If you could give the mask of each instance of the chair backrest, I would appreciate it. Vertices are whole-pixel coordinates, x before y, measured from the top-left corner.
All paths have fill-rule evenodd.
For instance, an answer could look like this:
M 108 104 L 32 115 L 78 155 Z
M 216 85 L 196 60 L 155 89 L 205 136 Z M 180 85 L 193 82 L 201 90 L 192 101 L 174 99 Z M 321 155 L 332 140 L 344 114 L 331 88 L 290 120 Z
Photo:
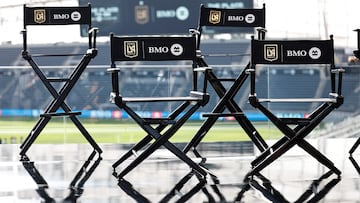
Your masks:
M 357 32 L 357 50 L 354 50 L 353 52 L 356 58 L 359 59 L 360 59 L 360 29 L 356 29 L 353 31 Z
M 152 35 L 146 36 L 117 36 L 111 33 L 110 37 L 111 55 L 111 62 L 113 63 L 116 61 L 159 61 L 182 60 L 196 60 L 196 48 L 195 44 L 196 40 L 194 36 L 177 36 L 179 35 L 169 36 Z
M 198 31 L 199 40 L 198 41 L 198 46 L 199 48 L 200 39 L 204 26 L 230 27 L 258 27 L 265 28 L 265 4 L 263 4 L 263 8 L 259 9 L 240 9 L 210 8 L 206 7 L 202 4 L 200 7 L 200 12 L 197 31 Z
M 256 40 L 252 37 L 251 44 L 251 63 L 254 64 L 329 64 L 334 66 L 334 51 L 333 38 L 331 35 L 329 40 L 263 40 Z
M 340 95 L 341 91 L 341 85 L 340 83 L 337 91 L 335 85 L 335 73 L 336 75 L 334 60 L 334 46 L 333 37 L 331 34 L 330 39 L 326 40 L 256 40 L 252 36 L 251 45 L 251 71 L 252 69 L 251 90 L 250 95 L 255 95 L 255 68 L 257 64 L 269 64 L 268 68 L 275 67 L 280 67 L 278 66 L 271 66 L 272 64 L 277 65 L 282 65 L 310 64 L 326 64 L 330 66 L 331 93 L 336 93 L 336 90 Z M 288 68 L 288 66 L 284 66 L 284 68 Z
M 193 35 L 170 35 L 166 36 L 158 35 L 136 36 L 116 36 L 113 32 L 110 36 L 111 64 L 111 68 L 116 68 L 116 62 L 127 61 L 138 61 L 142 62 L 146 61 L 190 61 L 192 65 L 193 82 L 192 90 L 197 91 L 198 89 L 198 80 L 199 78 L 196 70 L 197 64 L 196 37 Z M 204 79 L 203 84 L 203 91 L 206 91 L 206 83 Z M 167 67 L 170 67 L 177 64 L 175 62 Z M 142 69 L 144 67 L 138 66 Z
M 91 20 L 91 3 L 86 6 L 72 7 L 28 7 L 25 5 L 23 6 L 24 10 L 23 32 L 22 30 L 23 38 L 24 50 L 27 50 L 27 26 L 38 26 L 61 25 L 73 25 L 75 24 L 88 26 L 89 48 L 96 48 L 96 33 L 97 29 L 92 27 Z

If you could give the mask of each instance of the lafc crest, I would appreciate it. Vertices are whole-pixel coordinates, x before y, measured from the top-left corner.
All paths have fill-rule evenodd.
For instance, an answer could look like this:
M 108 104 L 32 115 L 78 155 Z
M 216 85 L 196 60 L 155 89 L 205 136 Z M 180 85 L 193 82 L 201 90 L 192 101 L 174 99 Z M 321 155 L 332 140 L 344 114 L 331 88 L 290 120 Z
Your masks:
M 210 11 L 209 18 L 209 22 L 213 24 L 217 24 L 220 23 L 221 19 L 221 11 L 211 10 Z
M 264 59 L 268 61 L 274 61 L 278 60 L 278 56 L 279 54 L 278 49 L 278 45 L 276 44 L 265 44 L 264 47 Z
M 139 24 L 144 24 L 148 23 L 150 17 L 149 16 L 149 7 L 146 5 L 137 5 L 139 6 L 135 6 L 135 21 Z
M 45 9 L 38 9 L 34 10 L 34 21 L 35 23 L 39 23 L 40 24 L 45 22 L 46 20 L 46 13 Z
M 125 57 L 132 58 L 137 57 L 138 55 L 138 41 L 124 41 L 124 53 Z

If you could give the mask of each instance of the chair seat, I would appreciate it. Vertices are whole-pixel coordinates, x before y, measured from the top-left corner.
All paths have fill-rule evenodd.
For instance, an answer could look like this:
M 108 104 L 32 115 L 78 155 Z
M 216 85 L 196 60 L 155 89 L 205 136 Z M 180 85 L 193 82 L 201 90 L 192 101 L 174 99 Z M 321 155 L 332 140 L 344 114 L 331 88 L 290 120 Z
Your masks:
M 122 100 L 124 102 L 167 102 L 186 101 L 202 101 L 204 100 L 204 96 L 207 96 L 208 94 L 201 92 L 191 91 L 190 94 L 190 96 L 180 97 L 123 97 Z
M 335 98 L 259 98 L 258 101 L 261 102 L 281 103 L 304 103 L 321 102 L 325 102 L 336 103 L 337 101 L 337 99 Z
M 31 54 L 32 57 L 54 57 L 65 56 L 63 57 L 70 56 L 82 56 L 85 54 L 72 54 L 69 53 L 65 54 Z
M 145 122 L 145 124 L 162 124 L 164 125 L 173 124 L 177 123 L 173 120 L 168 118 L 144 118 Z

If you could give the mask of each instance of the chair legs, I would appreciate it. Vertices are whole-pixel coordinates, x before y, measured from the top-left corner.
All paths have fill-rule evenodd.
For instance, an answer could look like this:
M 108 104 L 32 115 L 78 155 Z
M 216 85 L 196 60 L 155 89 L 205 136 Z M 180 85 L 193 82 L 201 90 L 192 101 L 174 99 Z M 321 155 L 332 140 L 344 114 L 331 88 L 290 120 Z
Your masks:
M 247 183 L 238 194 L 236 198 L 235 197 L 235 202 L 241 202 L 244 197 L 244 193 L 250 189 L 251 187 L 257 190 L 262 193 L 265 198 L 272 202 L 279 202 L 283 203 L 290 202 L 284 195 L 273 186 L 271 181 L 262 174 L 258 173 L 250 178 L 251 179 L 246 180 Z M 298 203 L 307 202 L 317 202 L 324 198 L 325 195 L 335 186 L 341 181 L 341 177 L 337 175 L 329 180 L 321 189 L 320 184 L 335 173 L 331 171 L 327 171 L 329 172 L 324 173 L 320 178 L 313 180 L 309 186 L 294 202 Z
M 73 70 L 69 78 L 47 78 L 46 76 L 35 62 L 30 56 L 25 55 L 25 58 L 31 66 L 51 95 L 53 99 L 46 108 L 29 134 L 20 146 L 20 160 L 25 168 L 38 186 L 38 194 L 47 202 L 55 202 L 47 193 L 45 189 L 48 188 L 48 184 L 36 168 L 35 163 L 28 158 L 27 152 L 43 130 L 53 117 L 57 117 L 68 116 L 80 132 L 93 148 L 93 152 L 89 156 L 73 179 L 70 184 L 70 194 L 65 198 L 64 202 L 75 202 L 82 194 L 83 190 L 83 186 L 88 179 L 97 167 L 102 159 L 101 156 L 102 150 L 84 127 L 76 116 L 80 115 L 82 112 L 73 112 L 70 107 L 66 104 L 65 100 L 68 95 L 78 80 L 88 64 L 93 57 L 92 53 L 87 53 L 82 59 L 78 65 Z M 54 82 L 64 82 L 63 86 L 62 86 L 59 91 L 51 84 Z M 59 108 L 63 110 L 63 112 L 59 112 Z M 97 154 L 98 158 L 94 159 Z
M 97 153 L 95 150 L 89 156 L 87 160 L 83 163 L 79 170 L 75 175 L 69 185 L 69 189 L 70 191 L 68 197 L 64 198 L 64 202 L 76 202 L 77 199 L 80 198 L 83 192 L 83 187 L 86 182 L 98 166 L 102 159 L 100 155 L 94 162 L 94 159 Z M 47 182 L 40 172 L 36 167 L 34 161 L 32 161 L 25 156 L 23 156 L 21 161 L 25 169 L 29 174 L 37 185 L 38 187 L 37 191 L 40 197 L 46 202 L 52 203 L 53 202 L 55 203 L 55 199 L 52 198 L 46 191 L 49 187 Z
M 219 78 L 210 70 L 205 74 L 207 74 L 207 78 L 210 84 L 221 99 L 219 101 L 212 111 L 208 116 L 192 139 L 185 147 L 182 152 L 187 153 L 191 151 L 194 153 L 196 157 L 201 159 L 201 165 L 205 165 L 206 158 L 201 155 L 196 148 L 200 143 L 206 134 L 221 116 L 233 116 L 238 123 L 245 131 L 258 149 L 263 152 L 268 147 L 265 141 L 245 115 L 242 110 L 234 100 L 233 97 L 236 95 L 248 76 L 246 72 L 248 65 L 243 71 L 233 82 L 231 87 L 227 91 Z M 211 187 L 220 201 L 225 202 L 225 198 L 223 194 L 221 194 L 219 187 L 218 189 L 219 180 L 213 173 L 210 177 L 213 183 Z M 208 191 L 203 191 L 208 198 L 210 203 L 213 198 Z M 206 67 L 207 65 L 203 59 L 199 59 L 199 65 Z M 189 172 L 178 184 L 179 185 L 184 184 L 185 178 L 193 173 Z M 231 113 L 223 113 L 227 108 Z M 188 177 L 187 180 L 188 180 L 192 177 Z
M 125 180 L 125 176 L 133 170 L 159 148 L 164 147 L 171 152 L 178 158 L 189 166 L 198 179 L 199 182 L 191 189 L 186 193 L 182 195 L 178 201 L 182 202 L 190 198 L 200 190 L 202 189 L 206 183 L 206 178 L 208 171 L 200 165 L 196 163 L 181 150 L 174 145 L 169 140 L 201 105 L 200 103 L 196 104 L 191 104 L 191 102 L 185 102 L 176 109 L 176 110 L 169 115 L 165 122 L 164 120 L 153 120 L 150 118 L 144 118 L 139 115 L 132 109 L 125 104 L 121 103 L 116 103 L 116 105 L 125 110 L 138 124 L 147 134 L 144 138 L 118 159 L 113 165 L 113 175 L 117 178 L 119 187 L 126 192 L 126 193 L 137 201 L 142 202 L 148 202 L 147 198 L 135 189 L 131 183 Z M 170 193 L 174 194 L 183 187 L 179 184 L 172 189 Z M 135 159 L 128 164 L 123 163 L 127 160 L 136 153 Z M 119 172 L 117 171 L 117 167 L 121 165 L 127 165 Z M 162 202 L 166 202 L 169 201 L 168 197 L 164 197 Z M 139 151 L 144 148 L 146 148 L 140 153 Z M 155 142 L 150 143 L 153 139 Z

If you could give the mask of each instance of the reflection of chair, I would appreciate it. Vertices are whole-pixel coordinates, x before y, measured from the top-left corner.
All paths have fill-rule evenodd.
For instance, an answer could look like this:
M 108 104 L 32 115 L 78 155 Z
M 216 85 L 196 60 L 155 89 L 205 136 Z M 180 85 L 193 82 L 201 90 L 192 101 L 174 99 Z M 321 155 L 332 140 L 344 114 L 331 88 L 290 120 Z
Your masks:
M 141 141 L 136 144 L 117 161 L 113 165 L 114 171 L 114 175 L 119 180 L 118 185 L 129 195 L 138 201 L 143 202 L 149 201 L 132 187 L 130 183 L 123 178 L 125 176 L 147 158 L 156 150 L 162 146 L 166 148 L 188 165 L 200 178 L 199 183 L 188 193 L 179 198 L 179 202 L 184 201 L 197 191 L 201 189 L 206 182 L 205 178 L 207 171 L 194 162 L 179 149 L 169 141 L 169 140 L 190 117 L 193 113 L 208 102 L 209 97 L 206 91 L 206 80 L 202 78 L 202 85 L 198 71 L 206 71 L 206 68 L 197 68 L 196 61 L 196 40 L 194 36 L 134 36 L 132 37 L 118 36 L 111 34 L 110 38 L 111 54 L 111 67 L 109 70 L 112 76 L 112 86 L 111 101 L 126 112 L 147 134 Z M 146 97 L 139 95 L 144 97 L 124 97 L 120 92 L 119 83 L 119 76 L 120 68 L 116 68 L 116 62 L 122 61 L 156 61 L 159 63 L 173 61 L 173 63 L 181 61 L 190 61 L 192 64 L 193 82 L 192 89 L 189 96 L 179 97 Z M 145 103 L 172 102 L 175 104 L 181 103 L 178 107 L 168 115 L 154 118 L 145 116 L 131 107 L 131 103 Z M 133 155 L 137 157 L 128 164 L 123 163 Z M 121 165 L 126 165 L 119 173 L 116 168 Z M 149 143 L 154 139 L 154 143 Z
M 64 101 L 91 60 L 97 55 L 96 42 L 96 35 L 97 29 L 91 27 L 91 6 L 90 5 L 83 7 L 26 7 L 24 4 L 24 30 L 22 31 L 23 37 L 23 47 L 22 56 L 30 65 L 51 95 L 53 99 L 40 116 L 38 121 L 20 147 L 20 152 L 21 160 L 25 168 L 39 186 L 39 195 L 45 199 L 51 199 L 46 193 L 44 189 L 48 187 L 45 180 L 27 156 L 26 153 L 45 127 L 53 117 L 68 116 L 71 120 L 94 149 L 90 156 L 88 161 L 84 164 L 74 178 L 70 185 L 73 195 L 80 196 L 83 189 L 82 187 L 98 164 L 101 159 L 102 150 L 80 122 L 76 116 L 81 114 L 81 112 L 73 112 L 69 106 Z M 55 77 L 51 77 L 47 76 L 45 71 L 35 62 L 34 58 L 43 57 L 61 57 L 74 56 L 74 54 L 57 54 L 30 54 L 27 42 L 27 26 L 56 25 L 69 25 L 73 24 L 88 25 L 88 34 L 89 42 L 86 54 L 81 54 L 82 58 L 78 64 L 67 78 Z M 99 157 L 95 163 L 89 164 L 98 152 Z M 58 84 L 62 85 L 58 92 L 57 87 Z M 62 111 L 58 111 L 61 107 Z M 48 33 L 42 33 L 45 35 Z M 85 174 L 82 179 L 83 174 Z
M 26 7 L 24 4 L 24 30 L 22 31 L 23 37 L 23 47 L 22 56 L 31 66 L 54 99 L 50 103 L 46 108 L 38 121 L 22 144 L 20 154 L 25 161 L 26 159 L 26 153 L 50 120 L 54 117 L 64 116 L 68 116 L 94 149 L 99 153 L 103 152 L 77 118 L 76 116 L 81 114 L 81 112 L 73 112 L 69 106 L 64 101 L 89 63 L 97 54 L 96 43 L 96 35 L 97 29 L 91 27 L 91 8 L 90 4 L 85 7 Z M 45 72 L 41 69 L 35 61 L 34 58 L 39 57 L 61 57 L 72 56 L 75 54 L 30 54 L 28 49 L 27 40 L 27 26 L 56 25 L 70 25 L 73 24 L 88 25 L 88 30 L 89 46 L 87 51 L 69 76 L 68 78 L 52 77 L 48 77 Z M 53 83 L 62 83 L 63 85 L 58 92 Z M 57 111 L 61 108 L 62 112 Z M 45 35 L 48 33 L 42 33 Z
M 350 155 L 349 159 L 358 173 L 360 176 L 360 167 L 356 160 L 351 156 Z
M 249 180 L 251 182 L 252 177 L 258 175 L 265 168 L 294 146 L 297 145 L 303 149 L 312 156 L 319 162 L 328 168 L 330 172 L 340 176 L 341 171 L 335 167 L 332 162 L 304 139 L 322 120 L 343 103 L 343 97 L 341 96 L 342 82 L 342 75 L 343 69 L 336 68 L 334 64 L 334 49 L 332 35 L 329 40 L 302 40 L 284 41 L 258 40 L 252 39 L 251 46 L 251 68 L 247 71 L 250 75 L 251 80 L 249 102 L 256 108 L 265 114 L 269 120 L 285 135 L 273 145 L 264 151 L 251 163 L 253 168 L 248 174 Z M 288 68 L 297 64 L 306 64 L 314 68 L 315 65 L 322 66 L 328 65 L 331 85 L 329 96 L 328 98 L 260 98 L 266 96 L 262 95 L 257 95 L 256 83 L 260 82 L 256 74 L 256 69 L 261 64 L 269 65 L 270 70 L 275 65 L 278 67 Z M 299 103 L 308 102 L 320 105 L 316 109 L 305 118 L 285 118 L 279 117 L 263 104 L 265 103 L 291 103 Z M 280 91 L 278 90 L 268 90 L 271 91 Z M 294 96 L 296 97 L 296 90 Z
M 202 160 L 201 164 L 205 165 L 206 158 L 201 156 L 201 155 L 196 148 L 205 136 L 220 117 L 234 117 L 237 122 L 245 131 L 260 151 L 264 151 L 268 146 L 246 116 L 234 99 L 239 90 L 248 77 L 246 70 L 250 68 L 248 64 L 241 73 L 235 78 L 219 78 L 211 68 L 206 73 L 206 77 L 209 83 L 220 98 L 218 102 L 211 112 L 203 115 L 206 119 L 201 126 L 193 138 L 183 150 L 186 153 L 191 150 L 193 151 L 195 155 Z M 228 9 L 208 8 L 201 4 L 200 11 L 200 17 L 198 27 L 196 30 L 189 30 L 197 35 L 197 49 L 201 51 L 201 38 L 204 28 L 213 27 L 232 27 L 238 29 L 240 34 L 242 28 L 247 28 L 262 27 L 259 30 L 259 38 L 264 38 L 265 32 L 265 6 L 261 9 Z M 223 54 L 213 53 L 208 55 L 210 57 L 213 55 L 227 57 L 236 55 L 241 56 L 245 53 L 233 53 Z M 204 58 L 205 56 L 198 58 L 198 65 L 202 67 L 209 67 Z M 212 185 L 213 189 L 222 201 L 225 201 L 224 197 L 220 192 L 216 185 Z M 184 183 L 191 178 L 191 172 L 181 181 Z M 214 183 L 218 183 L 217 177 L 213 175 L 211 176 Z M 244 18 L 247 20 L 234 20 L 236 17 Z M 175 189 L 179 189 L 183 186 L 179 183 Z M 230 82 L 231 84 L 230 88 L 226 88 Z M 209 198 L 209 192 L 205 193 Z
M 80 198 L 83 193 L 84 189 L 83 187 L 85 183 L 92 174 L 99 164 L 102 159 L 100 156 L 93 162 L 95 156 L 97 152 L 93 151 L 88 158 L 82 165 L 77 173 L 72 180 L 69 186 L 70 193 L 64 200 L 64 202 L 76 202 L 77 199 Z M 22 164 L 26 170 L 36 183 L 38 187 L 36 190 L 40 197 L 46 202 L 52 203 L 56 201 L 45 191 L 49 188 L 48 184 L 41 174 L 37 169 L 34 162 L 30 161 L 23 161 Z
M 337 176 L 331 179 L 322 189 L 318 190 L 319 186 L 324 179 L 328 178 L 332 175 L 331 171 L 326 172 L 328 173 L 323 174 L 319 179 L 313 180 L 309 186 L 294 202 L 298 203 L 307 202 L 317 202 L 324 198 L 327 193 L 339 182 L 340 182 L 341 178 Z M 289 202 L 283 195 L 280 191 L 273 187 L 271 181 L 262 175 L 258 175 L 257 178 L 263 183 L 261 184 L 254 178 L 250 183 L 251 186 L 255 188 L 263 194 L 265 198 L 272 202 L 276 202 L 287 203 Z

